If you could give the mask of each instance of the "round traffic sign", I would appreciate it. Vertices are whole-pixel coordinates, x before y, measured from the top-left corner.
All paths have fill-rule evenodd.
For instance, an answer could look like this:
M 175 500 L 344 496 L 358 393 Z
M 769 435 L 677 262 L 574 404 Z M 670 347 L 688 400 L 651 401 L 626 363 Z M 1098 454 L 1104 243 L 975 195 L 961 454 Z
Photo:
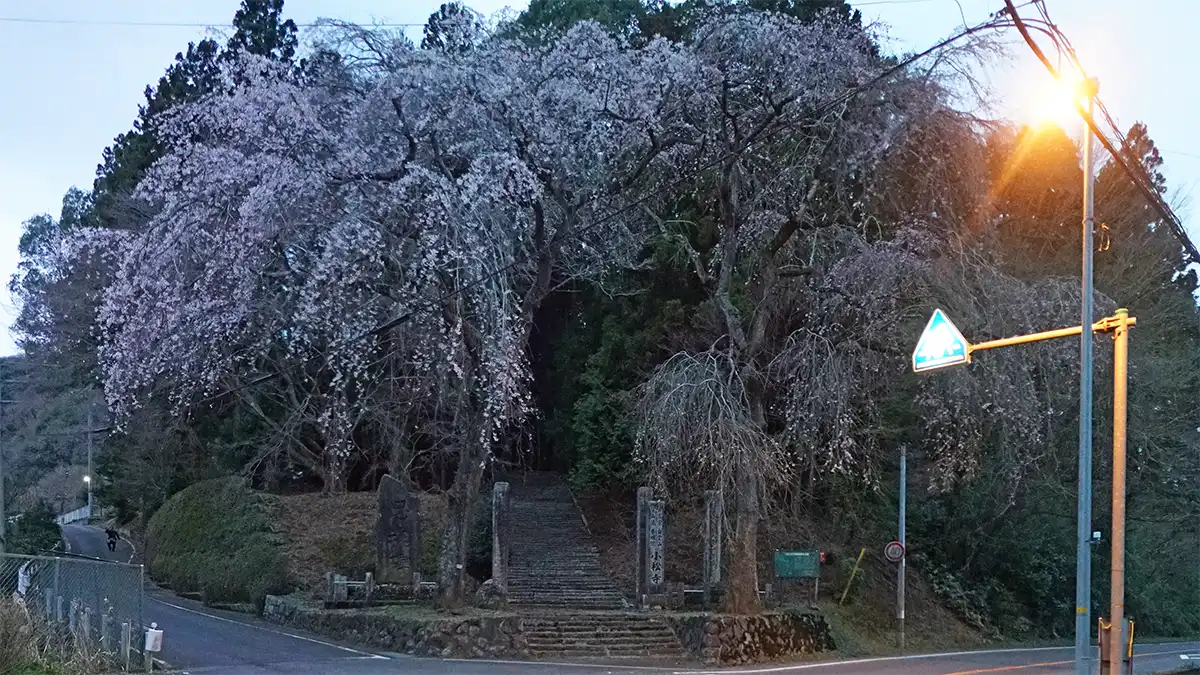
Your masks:
M 892 541 L 885 546 L 884 551 L 885 558 L 890 562 L 897 563 L 903 559 L 905 554 L 905 547 L 898 541 Z

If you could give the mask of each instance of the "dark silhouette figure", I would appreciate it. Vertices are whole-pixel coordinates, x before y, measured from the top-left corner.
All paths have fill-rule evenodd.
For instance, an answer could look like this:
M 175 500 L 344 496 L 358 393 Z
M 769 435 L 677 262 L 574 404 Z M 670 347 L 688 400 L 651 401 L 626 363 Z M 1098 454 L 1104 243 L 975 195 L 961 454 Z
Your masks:
M 116 545 L 120 535 L 114 530 L 105 528 L 105 533 L 107 537 L 107 547 L 110 552 L 115 551 Z

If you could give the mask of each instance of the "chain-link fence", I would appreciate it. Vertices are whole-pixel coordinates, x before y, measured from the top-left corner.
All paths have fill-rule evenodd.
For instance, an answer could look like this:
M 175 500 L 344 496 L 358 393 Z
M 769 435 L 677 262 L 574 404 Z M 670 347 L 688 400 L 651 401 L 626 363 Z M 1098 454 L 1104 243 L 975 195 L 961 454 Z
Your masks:
M 140 640 L 143 633 L 144 579 L 142 566 L 70 557 L 48 557 L 0 554 L 0 593 L 21 602 L 28 608 L 40 614 L 50 623 L 69 630 L 71 634 L 88 641 L 111 653 L 136 651 L 141 647 Z

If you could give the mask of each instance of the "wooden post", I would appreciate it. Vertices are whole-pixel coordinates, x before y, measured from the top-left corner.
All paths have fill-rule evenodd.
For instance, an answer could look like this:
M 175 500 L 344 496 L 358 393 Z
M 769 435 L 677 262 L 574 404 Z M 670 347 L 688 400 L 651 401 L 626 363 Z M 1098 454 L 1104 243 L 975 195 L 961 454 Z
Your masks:
M 110 635 L 111 629 L 111 618 L 110 614 L 106 613 L 101 616 L 101 631 L 100 640 L 101 648 L 106 654 L 111 652 L 111 639 Z
M 365 594 L 364 603 L 369 605 L 375 592 L 375 584 L 373 572 L 367 572 L 365 579 L 364 590 Z
M 124 669 L 127 673 L 131 667 L 131 654 L 133 649 L 132 644 L 132 629 L 131 624 L 127 622 L 123 622 L 121 626 L 121 648 Z

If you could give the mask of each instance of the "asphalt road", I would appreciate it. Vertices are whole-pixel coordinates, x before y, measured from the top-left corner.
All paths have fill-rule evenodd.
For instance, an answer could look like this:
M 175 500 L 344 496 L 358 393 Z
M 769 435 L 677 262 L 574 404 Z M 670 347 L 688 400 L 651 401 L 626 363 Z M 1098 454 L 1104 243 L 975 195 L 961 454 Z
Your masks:
M 825 662 L 712 670 L 698 670 L 498 661 L 421 659 L 404 655 L 375 652 L 333 642 L 321 637 L 287 629 L 240 614 L 213 610 L 148 586 L 146 594 L 146 619 L 165 631 L 162 658 L 176 669 L 197 675 L 603 675 L 647 675 L 720 673 L 724 675 L 1009 675 L 1064 675 L 1072 672 L 1072 648 L 998 650 Z M 102 529 L 70 524 L 62 529 L 69 553 L 128 563 L 137 554 L 127 542 L 121 541 L 115 552 L 108 552 Z M 1180 653 L 1200 653 L 1200 643 L 1185 644 L 1143 645 L 1136 648 L 1135 664 L 1138 675 L 1174 670 L 1183 664 Z

